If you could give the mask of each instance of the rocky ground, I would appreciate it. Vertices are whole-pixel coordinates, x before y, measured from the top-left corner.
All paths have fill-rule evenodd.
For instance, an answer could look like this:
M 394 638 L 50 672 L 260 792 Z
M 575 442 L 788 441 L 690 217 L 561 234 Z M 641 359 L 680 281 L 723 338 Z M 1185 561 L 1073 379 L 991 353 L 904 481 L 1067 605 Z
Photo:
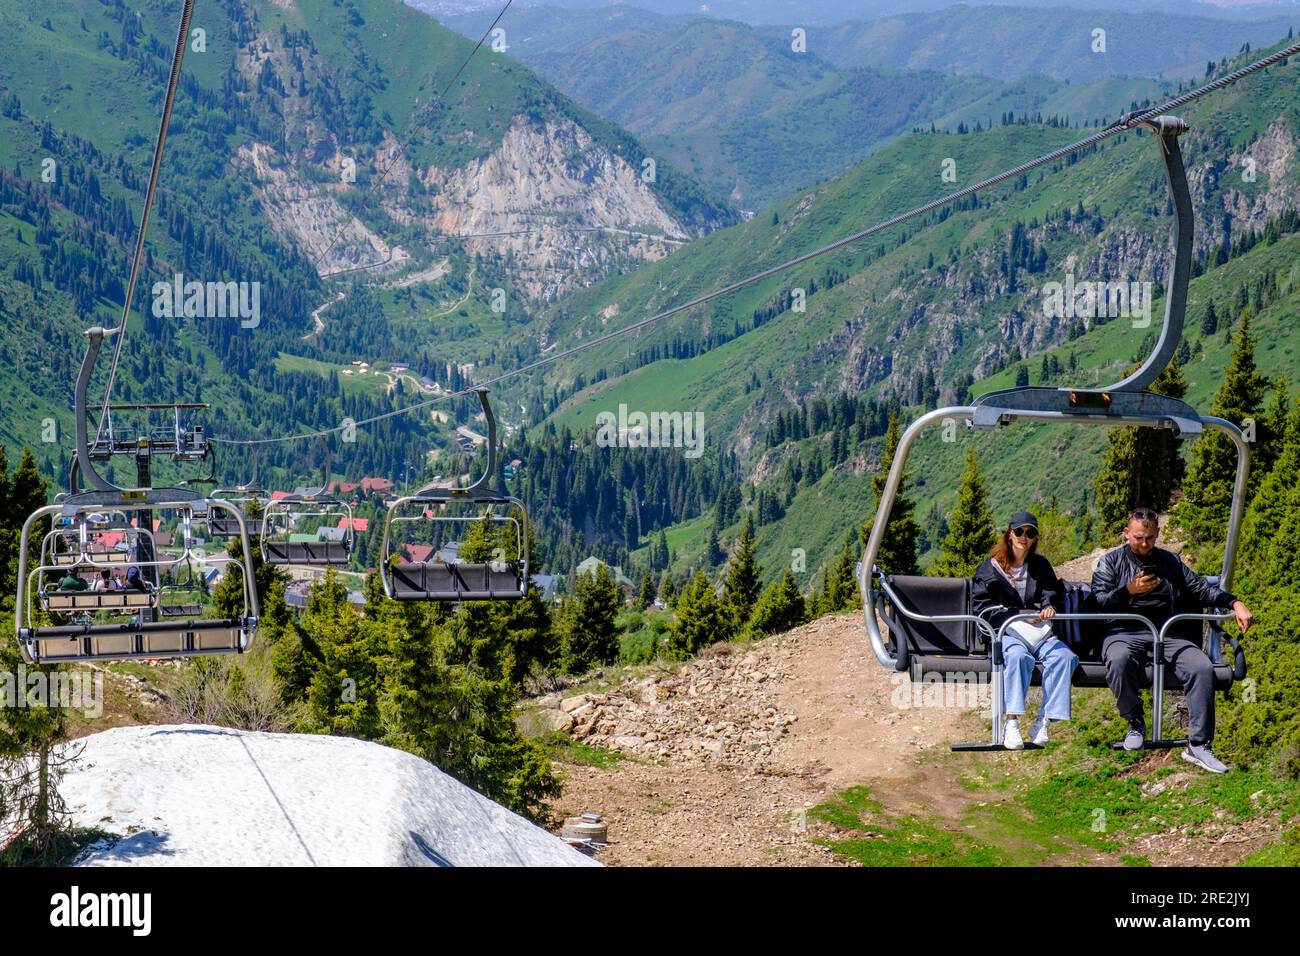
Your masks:
M 879 786 L 898 809 L 956 812 L 958 795 L 933 790 L 934 770 L 917 761 L 926 752 L 983 733 L 977 714 L 963 708 L 912 708 L 912 686 L 880 667 L 870 653 L 858 614 L 827 617 L 755 645 L 720 645 L 676 669 L 629 679 L 608 693 L 542 698 L 539 716 L 550 728 L 569 732 L 576 740 L 610 749 L 626 757 L 607 769 L 577 764 L 561 765 L 568 779 L 556 811 L 566 816 L 586 811 L 601 811 L 610 827 L 610 846 L 599 858 L 616 865 L 829 865 L 840 859 L 812 840 L 830 832 L 823 824 L 806 818 L 806 810 L 853 784 Z
M 718 645 L 685 664 L 628 677 L 608 692 L 543 696 L 530 716 L 533 730 L 561 730 L 577 741 L 612 751 L 621 758 L 595 767 L 587 762 L 560 761 L 566 784 L 553 812 L 567 818 L 589 810 L 603 814 L 611 842 L 598 858 L 608 865 L 844 865 L 844 860 L 815 841 L 834 835 L 830 825 L 806 817 L 806 811 L 851 787 L 864 784 L 889 813 L 917 815 L 954 831 L 968 824 L 963 815 L 974 801 L 1013 799 L 1011 791 L 983 790 L 976 796 L 962 780 L 963 773 L 985 766 L 1009 771 L 1017 762 L 1040 760 L 1037 752 L 975 756 L 963 761 L 944 759 L 950 743 L 986 739 L 987 723 L 970 701 L 958 699 L 950 706 L 923 706 L 913 685 L 880 667 L 870 652 L 858 613 L 830 616 L 753 645 Z M 1157 865 L 1233 865 L 1251 852 L 1277 840 L 1280 824 L 1275 813 L 1236 823 L 1219 810 L 1213 820 L 1140 837 L 1120 851 L 1100 852 L 1079 846 L 1054 862 L 1121 865 L 1126 855 L 1144 856 Z M 1194 777 L 1175 751 L 1157 751 L 1128 771 L 1149 778 L 1143 789 L 1184 788 Z M 1083 558 L 1076 572 L 1090 571 L 1090 558 Z

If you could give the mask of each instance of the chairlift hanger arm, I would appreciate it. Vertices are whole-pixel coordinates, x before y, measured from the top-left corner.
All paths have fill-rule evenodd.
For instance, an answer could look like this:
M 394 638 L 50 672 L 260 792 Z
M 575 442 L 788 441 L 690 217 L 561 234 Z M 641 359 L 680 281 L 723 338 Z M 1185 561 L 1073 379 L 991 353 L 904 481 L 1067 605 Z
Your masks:
M 1188 130 L 1188 125 L 1179 118 L 1165 115 L 1142 121 L 1137 124 L 1154 132 L 1160 145 L 1170 197 L 1174 210 L 1174 223 L 1172 240 L 1173 262 L 1166 290 L 1163 323 L 1155 346 L 1139 368 L 1125 378 L 1103 390 L 1114 392 L 1134 392 L 1147 390 L 1173 359 L 1182 338 L 1189 282 L 1191 273 L 1195 222 L 1189 186 L 1178 138 Z M 1119 122 L 1131 121 L 1134 114 L 1126 114 Z

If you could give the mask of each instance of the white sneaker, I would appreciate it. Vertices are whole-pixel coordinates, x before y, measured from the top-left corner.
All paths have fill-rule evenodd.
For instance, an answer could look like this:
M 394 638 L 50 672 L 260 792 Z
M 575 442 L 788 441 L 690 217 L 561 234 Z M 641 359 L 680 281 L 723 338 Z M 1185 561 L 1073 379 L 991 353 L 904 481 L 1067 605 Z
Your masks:
M 1018 720 L 1010 720 L 1005 723 L 1004 740 L 1004 747 L 1009 750 L 1021 750 L 1024 746 L 1024 742 L 1020 730 Z
M 1049 721 L 1040 715 L 1031 728 L 1031 739 L 1034 744 L 1040 746 L 1046 746 L 1049 742 L 1049 736 L 1048 727 Z

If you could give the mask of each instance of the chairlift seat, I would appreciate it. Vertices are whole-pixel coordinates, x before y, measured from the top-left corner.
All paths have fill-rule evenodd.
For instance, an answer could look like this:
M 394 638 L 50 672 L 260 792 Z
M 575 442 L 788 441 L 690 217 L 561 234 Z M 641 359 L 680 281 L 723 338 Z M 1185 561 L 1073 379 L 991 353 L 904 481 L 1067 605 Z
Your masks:
M 465 563 L 447 564 L 440 562 L 400 563 L 394 565 L 392 573 L 393 590 L 392 597 L 396 600 L 475 601 L 480 600 L 515 600 L 524 598 L 527 589 L 518 564 Z
M 112 625 L 65 625 L 27 629 L 19 637 L 26 641 L 35 660 L 64 662 L 169 657 L 189 657 L 203 654 L 240 653 L 247 647 L 248 622 L 241 618 L 228 619 L 188 620 L 181 622 L 152 622 Z
M 213 516 L 208 519 L 207 523 L 209 531 L 212 537 L 226 539 L 238 537 L 241 533 L 238 521 L 232 517 L 219 517 Z
M 154 605 L 156 594 L 151 590 L 65 591 L 48 588 L 40 592 L 41 604 L 46 610 L 56 612 L 89 612 L 113 610 L 149 608 Z
M 68 567 L 83 563 L 99 566 L 106 565 L 126 565 L 132 563 L 130 552 L 109 551 L 103 552 L 76 552 L 63 552 L 53 555 L 53 564 L 62 567 Z
M 986 654 L 965 656 L 913 655 L 909 660 L 909 673 L 913 682 L 937 681 L 953 680 L 953 675 L 977 675 L 973 679 L 987 678 L 992 672 L 992 659 Z M 1081 659 L 1072 677 L 1072 685 L 1081 688 L 1107 688 L 1105 663 L 1098 661 L 1086 661 Z M 1233 668 L 1226 663 L 1212 662 L 1215 691 L 1227 691 L 1233 684 Z M 1171 664 L 1165 664 L 1164 686 L 1165 690 L 1180 690 L 1184 687 Z M 1144 668 L 1139 684 L 1148 689 L 1153 686 L 1154 668 L 1149 662 Z M 1036 663 L 1031 678 L 1030 686 L 1042 686 L 1041 665 Z
M 333 541 L 291 542 L 266 539 L 263 543 L 263 557 L 266 563 L 274 565 L 345 566 L 349 563 L 350 550 L 345 542 Z
M 163 604 L 158 607 L 160 615 L 165 618 L 192 618 L 199 617 L 202 613 L 202 605 L 195 603 L 185 604 Z
M 977 644 L 971 635 L 977 631 L 970 622 L 942 623 L 912 620 L 900 613 L 882 607 L 881 615 L 888 627 L 890 651 L 897 654 L 899 639 L 907 643 L 909 675 L 914 682 L 952 679 L 953 675 L 976 675 L 987 677 L 993 670 L 992 658 L 982 639 Z M 973 614 L 969 579 L 896 575 L 886 580 L 911 611 L 928 615 Z M 1058 621 L 1053 625 L 1058 635 L 1081 657 L 1072 679 L 1073 686 L 1087 688 L 1107 688 L 1106 669 L 1100 653 L 1101 641 L 1097 639 L 1100 621 Z M 1215 691 L 1227 691 L 1234 679 L 1232 664 L 1212 659 Z M 1164 687 L 1168 690 L 1182 690 L 1183 684 L 1170 664 L 1164 664 Z M 1149 689 L 1153 685 L 1154 665 L 1148 662 L 1143 669 L 1141 685 Z M 1036 664 L 1031 680 L 1032 686 L 1042 686 L 1041 665 Z
M 897 653 L 897 640 L 905 638 L 909 650 L 915 654 L 968 657 L 972 654 L 986 651 L 983 639 L 976 640 L 974 625 L 968 621 L 946 622 L 914 621 L 901 614 L 894 615 L 881 611 L 890 632 L 891 652 Z M 908 604 L 909 609 L 925 615 L 970 614 L 971 597 L 971 582 L 967 579 L 898 575 L 889 578 L 889 583 Z

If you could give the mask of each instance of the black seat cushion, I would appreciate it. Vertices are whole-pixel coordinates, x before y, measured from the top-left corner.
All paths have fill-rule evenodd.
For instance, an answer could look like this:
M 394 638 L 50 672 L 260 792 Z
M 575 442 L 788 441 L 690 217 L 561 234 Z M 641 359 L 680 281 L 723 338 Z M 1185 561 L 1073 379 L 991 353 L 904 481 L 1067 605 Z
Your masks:
M 973 652 L 983 652 L 985 641 L 972 639 L 973 625 L 966 621 L 942 623 L 914 621 L 892 608 L 886 617 L 891 636 L 891 643 L 899 638 L 893 631 L 900 631 L 912 653 L 921 655 L 944 654 L 966 656 Z M 888 582 L 908 610 L 928 615 L 970 614 L 971 584 L 970 579 L 895 575 L 888 578 Z

